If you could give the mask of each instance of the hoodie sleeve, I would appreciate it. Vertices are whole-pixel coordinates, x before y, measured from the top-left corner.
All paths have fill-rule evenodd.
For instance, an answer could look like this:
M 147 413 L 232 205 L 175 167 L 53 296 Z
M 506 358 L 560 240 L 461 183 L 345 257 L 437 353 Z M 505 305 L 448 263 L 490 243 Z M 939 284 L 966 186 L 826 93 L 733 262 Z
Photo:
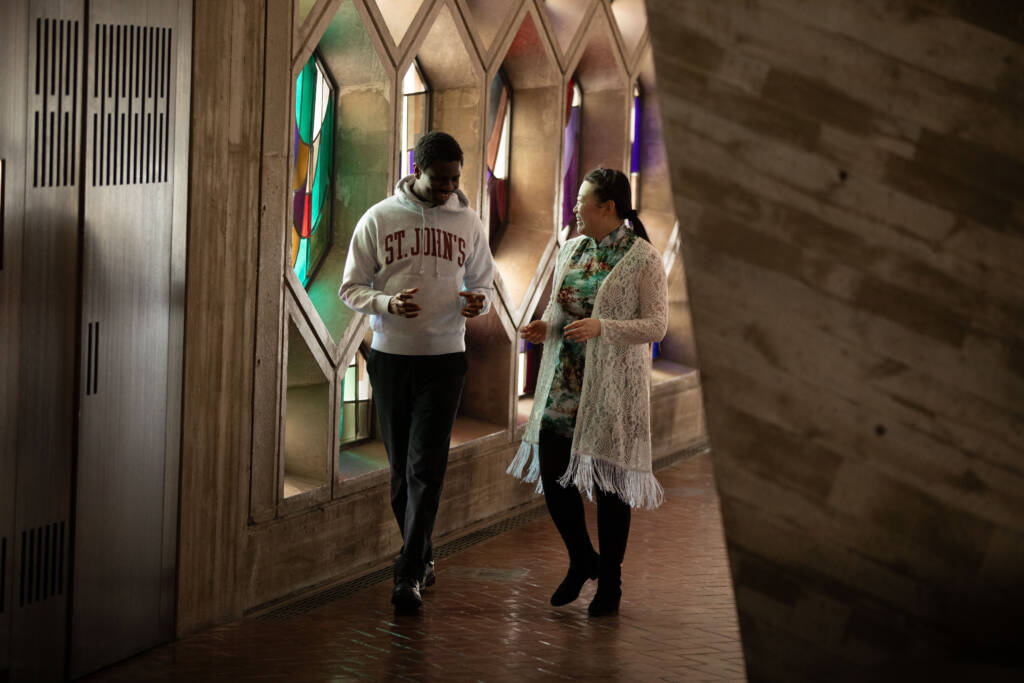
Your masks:
M 474 229 L 475 233 L 473 247 L 465 265 L 464 284 L 466 291 L 484 295 L 484 302 L 480 315 L 486 314 L 490 309 L 493 296 L 494 265 L 492 255 L 479 218 L 474 216 Z
M 343 279 L 339 292 L 341 299 L 352 309 L 365 314 L 387 315 L 390 296 L 372 287 L 374 276 L 381 268 L 377 258 L 377 226 L 373 216 L 369 212 L 360 219 L 355 228 L 346 259 Z

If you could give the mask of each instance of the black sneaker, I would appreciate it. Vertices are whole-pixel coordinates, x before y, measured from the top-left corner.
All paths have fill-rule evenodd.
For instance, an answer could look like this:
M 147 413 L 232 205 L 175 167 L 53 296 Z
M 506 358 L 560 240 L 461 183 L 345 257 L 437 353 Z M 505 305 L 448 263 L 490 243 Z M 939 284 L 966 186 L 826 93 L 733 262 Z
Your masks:
M 397 612 L 415 612 L 422 604 L 422 599 L 419 581 L 406 578 L 399 578 L 394 587 L 391 601 Z
M 434 585 L 436 581 L 435 564 L 432 559 L 425 564 L 423 576 L 421 583 L 421 588 L 424 589 Z

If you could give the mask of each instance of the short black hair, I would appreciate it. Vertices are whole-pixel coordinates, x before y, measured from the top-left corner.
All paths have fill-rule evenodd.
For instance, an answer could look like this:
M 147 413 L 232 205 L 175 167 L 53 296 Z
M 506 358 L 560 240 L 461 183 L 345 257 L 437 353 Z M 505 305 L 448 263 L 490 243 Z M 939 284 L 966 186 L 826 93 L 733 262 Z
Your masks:
M 453 136 L 441 131 L 430 131 L 422 136 L 417 143 L 414 150 L 414 163 L 422 170 L 427 170 L 434 161 L 458 161 L 461 165 L 464 160 L 463 150 Z

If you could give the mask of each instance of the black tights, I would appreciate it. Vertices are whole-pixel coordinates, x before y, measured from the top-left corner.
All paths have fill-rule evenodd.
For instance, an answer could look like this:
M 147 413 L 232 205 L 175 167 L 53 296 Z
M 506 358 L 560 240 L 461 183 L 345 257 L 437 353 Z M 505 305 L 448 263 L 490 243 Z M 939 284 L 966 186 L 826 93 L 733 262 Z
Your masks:
M 593 546 L 586 525 L 582 496 L 574 486 L 562 487 L 557 481 L 565 472 L 569 463 L 572 440 L 546 430 L 541 430 L 539 440 L 541 478 L 548 510 L 567 548 L 572 565 L 583 566 L 594 553 Z M 615 494 L 604 492 L 595 486 L 594 491 L 598 512 L 598 532 L 602 571 L 616 573 L 623 560 L 628 537 L 631 514 L 630 506 Z

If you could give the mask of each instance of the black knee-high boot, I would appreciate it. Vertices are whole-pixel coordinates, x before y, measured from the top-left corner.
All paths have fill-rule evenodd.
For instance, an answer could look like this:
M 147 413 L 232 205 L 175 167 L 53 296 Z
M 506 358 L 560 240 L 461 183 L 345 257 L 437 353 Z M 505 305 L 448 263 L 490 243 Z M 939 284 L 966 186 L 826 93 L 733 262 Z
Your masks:
M 598 589 L 588 608 L 588 613 L 595 617 L 617 612 L 621 596 L 621 567 L 627 543 L 631 516 L 630 506 L 619 498 L 617 494 L 605 492 L 598 489 L 595 493 L 598 510 L 598 532 L 600 548 L 600 563 L 598 583 Z
M 582 497 L 575 487 L 563 487 L 557 482 L 568 466 L 571 443 L 570 439 L 542 430 L 539 439 L 541 475 L 546 503 L 550 514 L 566 546 L 571 564 L 566 576 L 551 597 L 551 605 L 558 606 L 568 604 L 577 598 L 584 583 L 589 579 L 597 578 L 599 557 L 593 548 L 586 525 Z

